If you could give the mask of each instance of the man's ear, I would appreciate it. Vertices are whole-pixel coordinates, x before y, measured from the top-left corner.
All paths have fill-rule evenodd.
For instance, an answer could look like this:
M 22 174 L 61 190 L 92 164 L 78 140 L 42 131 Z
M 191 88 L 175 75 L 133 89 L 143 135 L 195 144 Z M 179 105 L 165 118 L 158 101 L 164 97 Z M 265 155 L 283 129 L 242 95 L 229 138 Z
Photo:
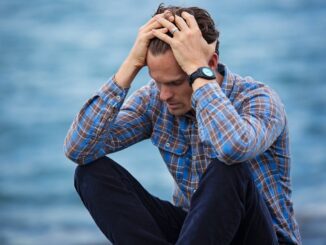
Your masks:
M 215 71 L 216 70 L 218 65 L 219 57 L 216 52 L 214 52 L 211 58 L 212 59 L 210 59 L 208 64 L 211 69 Z

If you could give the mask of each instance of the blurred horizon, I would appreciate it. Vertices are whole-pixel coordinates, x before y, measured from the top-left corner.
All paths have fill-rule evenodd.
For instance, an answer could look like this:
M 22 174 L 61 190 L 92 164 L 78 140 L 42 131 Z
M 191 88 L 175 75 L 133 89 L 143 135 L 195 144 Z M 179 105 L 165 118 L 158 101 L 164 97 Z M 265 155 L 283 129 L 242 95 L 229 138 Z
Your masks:
M 107 1 L 103 0 L 87 1 L 67 0 L 49 1 L 33 0 L 29 1 L 13 0 L 1 0 L 0 6 L 0 126 L 0 244 L 102 244 L 107 242 L 96 226 L 74 190 L 73 179 L 75 164 L 66 159 L 63 152 L 63 140 L 73 119 L 83 105 L 120 66 L 132 46 L 139 27 L 148 21 L 161 1 Z M 287 0 L 265 1 L 258 0 L 202 1 L 179 1 L 165 1 L 166 5 L 198 6 L 207 9 L 215 21 L 220 33 L 220 61 L 228 66 L 231 71 L 244 76 L 248 75 L 269 85 L 277 91 L 285 104 L 289 122 L 292 157 L 292 177 L 294 210 L 299 223 L 304 244 L 326 244 L 326 157 L 324 153 L 326 148 L 326 83 L 322 80 L 326 64 L 325 30 L 326 22 L 326 2 L 322 0 Z M 115 153 L 110 156 L 127 168 L 151 193 L 164 199 L 171 200 L 173 182 L 156 148 L 148 140 L 120 152 Z M 140 72 L 130 90 L 129 95 L 150 80 L 146 67 Z

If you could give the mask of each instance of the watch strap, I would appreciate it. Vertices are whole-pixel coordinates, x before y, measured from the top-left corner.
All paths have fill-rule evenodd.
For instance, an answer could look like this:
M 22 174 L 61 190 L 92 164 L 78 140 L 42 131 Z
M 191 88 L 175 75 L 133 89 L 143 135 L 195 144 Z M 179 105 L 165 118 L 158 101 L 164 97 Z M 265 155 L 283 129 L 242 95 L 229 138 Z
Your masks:
M 216 78 L 215 73 L 213 71 L 210 67 L 201 67 L 199 68 L 189 76 L 189 82 L 190 86 L 192 85 L 197 78 L 203 78 L 209 80 L 217 79 Z

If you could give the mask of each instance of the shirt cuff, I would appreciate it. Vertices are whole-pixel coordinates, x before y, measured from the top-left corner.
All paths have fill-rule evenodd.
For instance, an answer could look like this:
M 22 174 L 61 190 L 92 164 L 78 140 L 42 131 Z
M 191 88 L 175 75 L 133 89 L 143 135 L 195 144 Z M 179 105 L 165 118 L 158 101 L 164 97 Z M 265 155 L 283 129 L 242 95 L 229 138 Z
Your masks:
M 198 89 L 193 93 L 192 98 L 192 106 L 194 110 L 198 109 L 200 110 L 204 108 L 214 100 L 219 99 L 225 96 L 222 90 L 218 84 L 214 82 L 210 83 L 208 83 Z
M 120 107 L 123 102 L 127 94 L 129 89 L 128 88 L 124 89 L 122 88 L 115 82 L 114 77 L 113 75 L 100 89 L 97 93 L 102 99 L 103 101 L 107 102 L 114 107 Z

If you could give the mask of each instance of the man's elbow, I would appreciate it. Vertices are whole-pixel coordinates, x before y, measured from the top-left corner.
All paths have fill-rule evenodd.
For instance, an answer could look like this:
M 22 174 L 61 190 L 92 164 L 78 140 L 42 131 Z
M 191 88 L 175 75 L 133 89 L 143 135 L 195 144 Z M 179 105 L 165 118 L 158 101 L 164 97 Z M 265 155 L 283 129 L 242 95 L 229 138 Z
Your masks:
M 84 159 L 79 156 L 73 151 L 71 147 L 67 147 L 66 143 L 65 145 L 64 143 L 64 153 L 67 158 L 73 162 L 79 165 L 83 165 L 84 163 Z
M 247 144 L 234 146 L 231 144 L 226 143 L 222 148 L 220 155 L 220 159 L 227 165 L 231 165 L 247 161 L 255 157 L 253 151 Z

